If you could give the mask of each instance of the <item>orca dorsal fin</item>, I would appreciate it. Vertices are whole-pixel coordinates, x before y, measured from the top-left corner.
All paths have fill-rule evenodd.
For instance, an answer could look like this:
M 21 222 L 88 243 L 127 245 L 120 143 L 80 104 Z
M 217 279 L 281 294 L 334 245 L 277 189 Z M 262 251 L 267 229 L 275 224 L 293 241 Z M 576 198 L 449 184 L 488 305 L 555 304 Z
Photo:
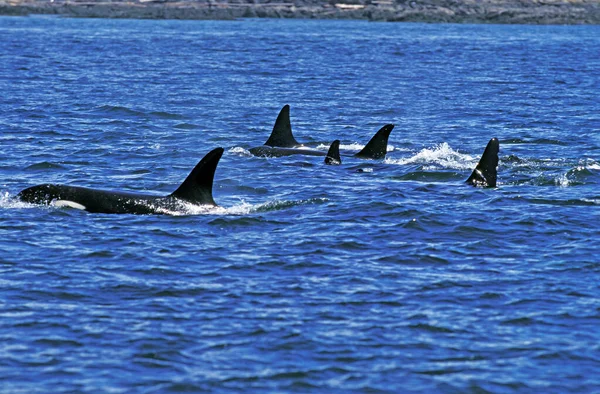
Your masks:
M 215 171 L 219 161 L 224 151 L 224 148 L 216 148 L 204 156 L 191 172 L 185 180 L 171 196 L 199 205 L 216 205 L 212 195 L 212 188 Z
M 341 159 L 339 151 L 340 142 L 339 140 L 335 140 L 331 145 L 325 158 L 324 163 L 330 165 L 340 165 L 341 163 Z
M 287 148 L 301 145 L 295 139 L 292 133 L 290 118 L 290 106 L 286 104 L 281 110 L 275 122 L 271 135 L 264 145 L 275 147 L 283 147 Z
M 497 138 L 492 138 L 487 145 L 483 154 L 479 162 L 469 178 L 465 182 L 475 186 L 492 187 L 496 187 L 497 177 L 497 168 L 499 160 L 498 156 L 499 150 L 499 142 Z
M 380 129 L 371 139 L 367 144 L 361 151 L 354 155 L 356 157 L 366 159 L 381 159 L 385 158 L 387 151 L 387 145 L 389 136 L 394 127 L 394 124 L 387 124 Z

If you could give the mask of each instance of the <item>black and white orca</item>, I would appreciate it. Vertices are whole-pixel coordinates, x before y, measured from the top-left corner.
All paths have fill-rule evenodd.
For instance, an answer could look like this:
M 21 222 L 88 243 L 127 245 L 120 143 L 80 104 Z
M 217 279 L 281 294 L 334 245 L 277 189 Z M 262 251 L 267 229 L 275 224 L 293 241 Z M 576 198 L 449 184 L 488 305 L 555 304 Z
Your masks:
M 324 151 L 317 150 L 306 147 L 298 142 L 293 136 L 290 118 L 290 105 L 285 105 L 281 110 L 275 122 L 272 132 L 270 136 L 263 146 L 255 147 L 249 150 L 253 155 L 263 157 L 280 157 L 294 155 L 327 156 Z M 390 134 L 394 127 L 394 124 L 387 124 L 376 133 L 362 150 L 354 155 L 354 157 L 365 159 L 372 159 L 377 160 L 385 158 L 387 151 L 387 145 Z
M 208 206 L 216 206 L 212 193 L 212 189 L 215 171 L 223 152 L 223 148 L 216 148 L 210 152 L 198 163 L 185 180 L 174 192 L 166 196 L 156 196 L 145 194 L 100 190 L 74 186 L 46 184 L 30 187 L 21 191 L 17 196 L 21 201 L 36 204 L 41 204 L 81 209 L 94 213 L 147 214 L 162 213 L 183 210 L 186 203 L 190 204 Z

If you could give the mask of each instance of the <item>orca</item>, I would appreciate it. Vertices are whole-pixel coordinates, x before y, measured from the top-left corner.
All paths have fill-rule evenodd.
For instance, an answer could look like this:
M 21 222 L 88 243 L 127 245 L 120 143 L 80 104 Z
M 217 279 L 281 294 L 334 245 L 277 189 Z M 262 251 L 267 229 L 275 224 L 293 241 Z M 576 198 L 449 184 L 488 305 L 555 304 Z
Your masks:
M 290 118 L 290 105 L 285 105 L 281 110 L 277 117 L 271 134 L 263 146 L 249 148 L 249 152 L 255 156 L 262 157 L 280 157 L 293 155 L 324 156 L 328 156 L 325 152 L 309 148 L 297 141 L 293 136 Z M 354 155 L 354 157 L 365 159 L 374 159 L 376 160 L 385 158 L 389 136 L 394 127 L 394 124 L 387 124 L 378 131 L 361 151 Z
M 165 211 L 181 210 L 188 203 L 199 205 L 216 206 L 212 193 L 212 189 L 215 171 L 223 152 L 223 148 L 216 148 L 203 157 L 180 186 L 172 193 L 166 196 L 158 196 L 126 192 L 110 191 L 65 185 L 45 184 L 35 186 L 24 189 L 16 197 L 24 202 L 80 209 L 93 213 L 136 214 L 144 214 L 165 213 Z
M 496 187 L 497 179 L 497 168 L 499 161 L 498 155 L 499 151 L 499 142 L 497 138 L 492 138 L 488 143 L 480 160 L 470 177 L 465 182 L 468 184 L 475 186 L 488 187 L 492 188 Z

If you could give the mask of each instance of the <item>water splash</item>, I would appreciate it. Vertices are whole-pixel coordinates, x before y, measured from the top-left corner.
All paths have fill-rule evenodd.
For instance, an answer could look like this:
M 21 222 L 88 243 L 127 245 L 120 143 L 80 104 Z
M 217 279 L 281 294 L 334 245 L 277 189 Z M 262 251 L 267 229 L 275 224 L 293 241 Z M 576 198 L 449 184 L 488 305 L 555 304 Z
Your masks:
M 580 165 L 567 171 L 567 172 L 558 176 L 554 178 L 555 185 L 562 187 L 566 187 L 580 185 L 589 182 L 590 178 L 594 176 L 594 172 L 591 170 L 595 170 L 598 164 L 594 162 L 589 163 L 589 162 L 584 160 L 580 162 Z
M 568 173 L 567 173 L 557 176 L 554 181 L 557 186 L 562 187 L 567 187 L 571 184 L 571 180 L 569 180 Z
M 251 152 L 248 150 L 242 147 L 233 147 L 229 149 L 228 152 L 235 155 L 243 157 L 251 157 L 253 156 Z
M 0 192 L 0 208 L 10 209 L 14 209 L 31 208 L 38 206 L 37 205 L 24 202 L 19 200 L 14 196 L 13 196 L 8 192 Z
M 189 203 L 181 202 L 180 206 L 175 209 L 167 209 L 163 207 L 156 207 L 156 213 L 174 216 L 208 215 L 225 216 L 243 216 L 255 213 L 275 211 L 301 205 L 316 204 L 324 203 L 329 200 L 325 198 L 312 198 L 314 199 L 294 200 L 275 200 L 257 204 L 251 204 L 242 200 L 239 204 L 230 207 L 203 205 L 196 205 Z
M 600 163 L 592 159 L 585 159 L 579 164 L 584 167 L 588 170 L 600 170 Z
M 589 203 L 596 205 L 600 205 L 600 198 L 589 198 L 591 199 L 585 198 L 580 199 L 584 202 Z
M 465 170 L 472 169 L 476 163 L 476 158 L 466 154 L 462 154 L 452 149 L 448 143 L 445 142 L 430 149 L 427 148 L 420 151 L 411 157 L 398 159 L 390 158 L 385 158 L 384 163 L 391 164 L 405 165 L 410 164 L 423 164 L 425 170 L 432 170 L 441 168 Z

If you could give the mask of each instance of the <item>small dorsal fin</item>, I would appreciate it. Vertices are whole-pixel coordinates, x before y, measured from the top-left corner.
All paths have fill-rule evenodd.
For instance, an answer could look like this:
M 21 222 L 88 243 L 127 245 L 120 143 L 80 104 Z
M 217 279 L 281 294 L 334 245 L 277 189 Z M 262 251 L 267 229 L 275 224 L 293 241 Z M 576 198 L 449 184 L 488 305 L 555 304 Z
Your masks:
M 483 154 L 478 164 L 466 182 L 467 183 L 475 186 L 492 187 L 496 187 L 497 177 L 497 168 L 499 160 L 498 156 L 499 150 L 499 142 L 497 138 L 492 138 L 487 145 Z
M 389 136 L 394 127 L 394 124 L 387 124 L 380 129 L 371 139 L 365 147 L 359 152 L 355 156 L 355 157 L 367 159 L 381 159 L 385 158 L 387 151 L 387 145 Z
M 216 148 L 204 156 L 191 172 L 185 180 L 171 196 L 199 205 L 216 205 L 213 199 L 212 190 L 214 176 L 217 165 L 224 151 L 224 148 Z
M 339 165 L 341 164 L 341 160 L 339 150 L 340 142 L 339 140 L 335 140 L 331 145 L 325 158 L 324 163 L 330 165 Z
M 271 135 L 264 145 L 275 147 L 292 147 L 300 145 L 295 139 L 292 133 L 290 118 L 290 105 L 285 105 L 281 110 L 275 122 Z

